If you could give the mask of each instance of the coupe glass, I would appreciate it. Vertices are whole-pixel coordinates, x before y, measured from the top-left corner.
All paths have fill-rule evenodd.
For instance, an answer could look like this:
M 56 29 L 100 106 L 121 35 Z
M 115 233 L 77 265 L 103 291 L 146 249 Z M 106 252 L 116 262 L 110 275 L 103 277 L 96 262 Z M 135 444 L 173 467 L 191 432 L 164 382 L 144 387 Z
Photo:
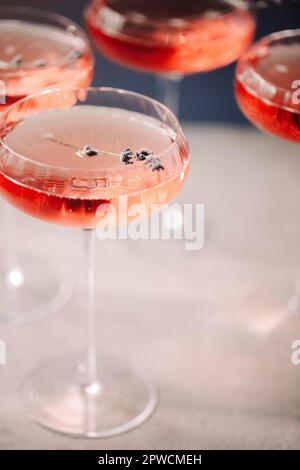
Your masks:
M 255 22 L 247 1 L 241 0 L 151 0 L 93 0 L 86 10 L 85 15 L 87 27 L 99 50 L 109 58 L 125 66 L 143 71 L 154 73 L 157 78 L 158 94 L 160 99 L 177 114 L 179 106 L 179 85 L 184 75 L 213 70 L 224 66 L 236 60 L 252 41 L 255 29 Z
M 240 58 L 236 68 L 235 89 L 237 101 L 242 111 L 249 120 L 260 129 L 275 136 L 300 144 L 300 28 L 273 33 L 261 39 Z M 278 314 L 278 307 L 273 309 L 273 314 L 269 314 L 267 319 L 260 314 L 259 318 L 251 316 L 248 323 L 250 329 L 256 331 L 261 330 L 265 333 L 275 328 L 291 314 L 298 312 L 300 307 L 299 292 L 299 279 L 294 286 L 292 295 L 288 300 L 284 308 L 280 307 Z
M 88 86 L 92 80 L 93 68 L 93 58 L 87 37 L 80 27 L 65 17 L 46 11 L 20 7 L 0 7 L 0 114 L 10 105 L 27 96 L 48 87 L 67 86 Z M 3 241 L 1 249 L 0 284 L 0 321 L 15 322 L 27 322 L 58 312 L 70 298 L 72 284 L 69 279 L 59 273 L 48 262 L 40 257 L 36 258 L 23 252 L 19 248 L 20 231 L 14 209 L 3 203 Z M 42 271 L 44 276 L 39 276 Z
M 175 197 L 183 185 L 189 166 L 189 155 L 187 141 L 174 115 L 160 103 L 136 93 L 110 88 L 70 88 L 45 91 L 26 98 L 10 107 L 1 117 L 0 134 L 2 138 L 0 149 L 0 186 L 2 195 L 11 203 L 23 211 L 43 220 L 83 229 L 85 262 L 83 267 L 84 281 L 81 286 L 82 312 L 86 324 L 85 353 L 61 357 L 42 365 L 25 380 L 22 389 L 23 400 L 31 418 L 45 427 L 67 435 L 86 437 L 107 437 L 129 430 L 144 421 L 153 412 L 157 399 L 155 387 L 148 377 L 132 369 L 121 361 L 98 356 L 96 345 L 96 327 L 94 295 L 95 281 L 94 271 L 96 231 L 105 224 L 115 227 L 124 220 L 131 221 L 150 214 Z
M 273 33 L 261 39 L 246 53 L 240 58 L 236 70 L 235 90 L 238 103 L 245 116 L 256 126 L 269 133 L 285 139 L 300 143 L 300 28 Z

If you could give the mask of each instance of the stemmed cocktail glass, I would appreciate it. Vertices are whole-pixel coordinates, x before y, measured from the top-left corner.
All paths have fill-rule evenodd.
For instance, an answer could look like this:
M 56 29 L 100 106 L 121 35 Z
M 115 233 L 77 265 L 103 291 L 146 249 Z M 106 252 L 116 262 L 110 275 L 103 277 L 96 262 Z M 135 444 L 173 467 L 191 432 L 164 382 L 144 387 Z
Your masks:
M 237 59 L 252 41 L 255 29 L 255 20 L 249 9 L 248 1 L 241 0 L 150 0 L 93 0 L 85 13 L 87 27 L 98 48 L 109 58 L 125 66 L 156 74 L 158 84 L 159 98 L 177 114 L 179 105 L 179 84 L 184 75 L 213 70 L 229 64 Z
M 10 105 L 23 98 L 44 88 L 56 86 L 88 86 L 92 79 L 94 62 L 88 40 L 81 28 L 67 18 L 50 12 L 20 7 L 0 7 L 0 114 Z M 70 297 L 70 281 L 66 278 L 61 278 L 55 270 L 43 259 L 23 253 L 19 248 L 20 231 L 14 210 L 5 204 L 3 220 L 3 232 L 0 268 L 0 321 L 17 322 L 29 321 L 58 311 Z
M 85 354 L 65 356 L 44 364 L 25 380 L 22 391 L 24 402 L 31 417 L 43 426 L 68 435 L 88 437 L 108 437 L 133 428 L 149 416 L 156 403 L 156 392 L 151 380 L 118 361 L 98 356 L 96 346 L 96 328 L 94 290 L 96 281 L 94 273 L 96 231 L 107 225 L 112 227 L 150 214 L 175 197 L 183 185 L 189 167 L 189 155 L 187 141 L 174 115 L 160 103 L 135 93 L 109 88 L 70 88 L 45 91 L 26 98 L 10 107 L 0 119 L 0 192 L 10 203 L 29 214 L 46 221 L 83 229 L 85 262 L 83 267 L 84 281 L 81 287 L 82 311 L 86 324 L 86 341 Z
M 237 101 L 242 111 L 251 122 L 262 130 L 281 138 L 300 144 L 300 29 L 276 32 L 261 39 L 240 58 L 236 70 L 235 88 Z M 274 312 L 273 321 L 269 321 L 268 324 L 276 326 L 290 314 L 299 311 L 299 281 L 295 285 L 294 293 L 289 300 L 283 313 Z M 256 319 L 252 319 L 253 324 Z M 258 325 L 255 329 L 259 329 Z
M 300 143 L 300 29 L 277 32 L 265 37 L 257 42 L 250 50 L 241 57 L 237 65 L 235 85 L 237 101 L 242 111 L 252 123 L 263 130 L 282 138 Z

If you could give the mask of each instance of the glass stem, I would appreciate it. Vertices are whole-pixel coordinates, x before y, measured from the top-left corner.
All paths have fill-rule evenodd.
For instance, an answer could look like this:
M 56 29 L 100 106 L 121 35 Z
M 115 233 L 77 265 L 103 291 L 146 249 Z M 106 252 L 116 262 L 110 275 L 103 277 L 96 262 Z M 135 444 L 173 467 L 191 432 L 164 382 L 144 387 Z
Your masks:
M 180 85 L 183 79 L 183 74 L 179 73 L 173 73 L 169 74 L 161 74 L 156 77 L 157 96 L 158 100 L 162 102 L 167 107 L 177 116 L 179 115 L 180 99 Z
M 83 312 L 85 316 L 83 321 L 87 322 L 85 361 L 85 381 L 84 388 L 87 393 L 94 393 L 99 391 L 98 369 L 96 343 L 96 328 L 95 305 L 95 254 L 96 232 L 92 229 L 83 229 L 84 243 L 84 273 L 82 299 L 82 304 L 86 307 L 86 311 Z

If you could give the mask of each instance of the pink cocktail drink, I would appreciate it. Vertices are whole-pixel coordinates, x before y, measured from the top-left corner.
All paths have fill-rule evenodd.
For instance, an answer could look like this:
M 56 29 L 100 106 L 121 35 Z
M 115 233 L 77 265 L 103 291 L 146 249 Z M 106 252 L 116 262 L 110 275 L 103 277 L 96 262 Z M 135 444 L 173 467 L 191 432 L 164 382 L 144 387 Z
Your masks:
M 261 129 L 282 138 L 300 143 L 300 30 L 291 30 L 272 34 L 257 42 L 240 60 L 237 67 L 235 85 L 237 101 L 245 116 L 255 125 Z
M 0 8 L 0 111 L 3 111 L 6 107 L 23 98 L 44 88 L 56 86 L 88 86 L 92 79 L 94 61 L 88 41 L 83 31 L 70 20 L 55 14 L 27 8 Z
M 64 109 L 49 110 L 29 115 L 11 130 L 12 120 L 8 114 L 9 132 L 2 131 L 5 146 L 1 152 L 10 156 L 7 161 L 3 161 L 0 172 L 0 185 L 2 195 L 17 207 L 31 215 L 51 222 L 86 228 L 94 227 L 103 217 L 112 214 L 112 208 L 118 219 L 130 221 L 139 215 L 148 215 L 154 205 L 161 205 L 173 199 L 182 187 L 188 170 L 188 160 L 184 142 L 175 142 L 176 136 L 170 127 L 155 119 L 136 112 L 119 109 L 83 105 Z M 129 147 L 135 153 L 143 149 L 151 149 L 154 155 L 161 155 L 160 161 L 164 170 L 154 171 L 143 161 L 125 165 L 120 161 L 121 152 Z M 94 149 L 101 149 L 104 153 L 100 156 L 78 156 L 78 151 L 87 145 Z M 26 154 L 26 159 L 21 176 L 15 162 L 18 154 Z M 130 215 L 130 207 L 134 204 L 140 204 L 143 212 Z M 32 176 L 32 163 L 37 167 Z M 126 197 L 126 207 L 123 203 Z M 166 149 L 173 148 L 171 152 Z
M 103 0 L 93 1 L 86 12 L 86 22 L 91 35 L 100 51 L 104 53 L 108 58 L 126 66 L 157 73 L 179 72 L 185 74 L 203 72 L 221 67 L 235 61 L 248 46 L 252 40 L 255 28 L 255 22 L 252 15 L 248 10 L 245 2 L 225 0 L 182 1 L 173 0 Z
M 157 79 L 159 100 L 163 102 L 178 115 L 179 109 L 179 89 L 178 85 L 185 75 L 214 70 L 229 64 L 237 59 L 251 43 L 255 32 L 255 20 L 245 0 L 151 0 L 95 0 L 90 3 L 85 13 L 87 27 L 98 49 L 106 56 L 117 63 L 133 69 L 154 73 Z
M 81 28 L 69 19 L 48 11 L 22 7 L 0 7 L 0 115 L 10 106 L 22 99 L 43 89 L 72 86 L 88 86 L 92 80 L 94 60 L 87 36 Z M 13 211 L 7 208 L 2 216 L 2 223 L 5 227 L 6 239 L 4 240 L 0 266 L 0 321 L 17 322 L 28 322 L 51 314 L 59 310 L 70 297 L 70 281 L 65 279 L 59 280 L 57 273 L 50 268 L 47 261 L 28 257 L 28 250 L 19 250 L 17 239 L 18 230 Z M 47 279 L 41 277 L 38 272 L 44 272 Z M 47 105 L 51 108 L 51 101 Z
M 139 217 L 150 215 L 175 197 L 183 185 L 189 166 L 189 152 L 187 140 L 176 118 L 166 107 L 147 97 L 131 92 L 108 88 L 69 88 L 57 90 L 49 90 L 30 96 L 8 108 L 0 117 L 0 193 L 12 204 L 27 213 L 46 221 L 82 228 L 84 255 L 80 270 L 84 275 L 80 296 L 86 329 L 85 353 L 66 356 L 43 365 L 26 378 L 22 388 L 23 401 L 32 419 L 48 429 L 70 436 L 90 438 L 110 437 L 134 428 L 150 416 L 157 402 L 157 395 L 154 385 L 144 372 L 140 373 L 118 360 L 98 356 L 96 344 L 96 308 L 94 288 L 97 280 L 93 268 L 95 260 L 95 228 L 101 221 L 105 227 L 132 221 Z M 107 277 L 109 267 L 100 266 Z

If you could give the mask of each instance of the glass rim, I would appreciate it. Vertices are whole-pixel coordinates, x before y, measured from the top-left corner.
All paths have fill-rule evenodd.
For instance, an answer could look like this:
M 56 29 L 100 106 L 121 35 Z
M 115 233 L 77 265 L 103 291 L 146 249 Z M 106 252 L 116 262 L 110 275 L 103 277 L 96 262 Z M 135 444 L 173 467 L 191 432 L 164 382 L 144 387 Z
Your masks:
M 51 93 L 68 92 L 83 92 L 104 93 L 108 92 L 123 95 L 128 95 L 148 102 L 160 108 L 170 119 L 173 129 L 176 133 L 176 136 L 167 148 L 158 154 L 156 154 L 156 157 L 161 158 L 164 154 L 169 153 L 174 146 L 176 146 L 180 137 L 184 136 L 184 133 L 180 124 L 174 113 L 163 104 L 156 100 L 146 95 L 132 91 L 119 88 L 109 87 L 102 86 L 104 87 L 64 87 L 48 88 L 36 93 L 29 95 L 13 104 L 0 114 L 0 130 L 5 127 L 4 123 L 9 114 L 17 107 L 28 101 Z M 71 168 L 62 166 L 54 166 L 41 162 L 37 162 L 25 156 L 20 154 L 11 148 L 4 140 L 6 136 L 4 138 L 0 138 L 0 149 L 3 148 L 16 158 L 26 162 L 36 167 L 49 168 L 49 167 L 54 168 L 58 171 L 69 172 Z M 82 172 L 96 171 L 91 169 L 84 170 L 82 168 Z M 58 108 L 49 108 L 49 111 Z M 185 145 L 189 148 L 187 140 Z
M 35 18 L 39 18 L 45 21 L 45 26 L 49 26 L 46 21 L 52 20 L 57 23 L 56 28 L 64 27 L 66 32 L 70 33 L 70 37 L 79 37 L 83 39 L 87 51 L 90 52 L 92 59 L 94 62 L 90 41 L 86 32 L 80 25 L 71 19 L 61 14 L 46 9 L 34 8 L 36 7 L 18 6 L 14 7 L 9 5 L 7 6 L 0 6 L 0 21 L 3 19 L 14 21 L 19 21 L 30 22 L 30 18 L 33 23 L 38 25 L 40 23 L 34 21 Z M 0 69 L 0 77 L 2 74 L 6 77 L 13 77 L 17 76 L 21 73 L 27 73 L 36 70 L 40 70 L 40 68 L 32 64 L 25 64 L 25 66 L 21 66 L 16 70 L 12 68 L 4 69 Z M 53 60 L 42 68 L 43 70 L 55 66 L 65 66 L 68 62 L 69 52 L 68 54 L 59 59 Z M 1 16 L 6 14 L 11 14 L 11 18 L 2 18 Z M 69 27 L 73 27 L 74 31 L 67 31 Z M 18 16 L 23 14 L 25 18 L 18 18 Z M 75 52 L 75 48 L 70 52 Z
M 233 5 L 241 10 L 249 13 L 255 23 L 255 14 L 252 10 L 250 5 L 248 4 L 248 0 L 226 0 L 229 5 Z M 103 3 L 103 7 L 105 8 L 104 0 L 91 0 L 89 4 L 85 7 L 84 12 L 84 18 L 87 19 L 88 14 L 93 10 L 97 8 L 97 6 L 101 7 L 101 3 Z M 157 19 L 155 20 L 150 17 L 145 17 L 149 19 L 148 24 L 156 24 L 161 26 L 168 24 L 168 21 L 162 20 Z M 222 18 L 226 18 L 232 16 L 234 12 L 230 12 L 222 14 Z M 191 15 L 186 18 L 196 20 L 202 16 L 200 15 Z M 133 38 L 134 36 L 127 33 L 121 32 L 123 37 Z M 117 28 L 110 27 L 114 32 L 120 32 Z M 214 39 L 214 41 L 219 41 L 221 37 Z M 104 23 L 100 22 L 101 26 Z M 121 17 L 123 15 L 118 13 Z M 100 7 L 96 10 L 99 11 Z M 213 21 L 215 18 L 210 19 Z
M 247 51 L 240 58 L 237 63 L 235 75 L 238 81 L 240 81 L 238 76 L 239 68 L 243 65 L 248 64 L 250 70 L 255 80 L 260 81 L 262 77 L 249 63 L 248 58 L 249 54 L 253 54 L 262 46 L 266 46 L 270 45 L 274 42 L 286 39 L 287 38 L 300 37 L 300 28 L 296 28 L 292 29 L 285 29 L 280 31 L 276 31 L 262 37 L 253 43 Z M 300 114 L 300 109 L 287 105 L 279 103 L 274 104 L 271 99 L 262 96 L 256 92 L 255 95 L 265 100 L 269 104 L 273 106 L 277 106 L 288 111 L 292 111 L 293 113 Z M 276 86 L 276 90 L 284 95 L 288 93 L 290 95 L 289 98 L 291 100 L 292 90 L 281 86 Z M 263 78 L 264 83 L 271 87 L 275 86 L 272 82 Z M 251 84 L 246 87 L 253 91 Z M 244 87 L 244 83 L 242 82 L 242 83 Z M 300 74 L 299 79 L 300 81 Z

